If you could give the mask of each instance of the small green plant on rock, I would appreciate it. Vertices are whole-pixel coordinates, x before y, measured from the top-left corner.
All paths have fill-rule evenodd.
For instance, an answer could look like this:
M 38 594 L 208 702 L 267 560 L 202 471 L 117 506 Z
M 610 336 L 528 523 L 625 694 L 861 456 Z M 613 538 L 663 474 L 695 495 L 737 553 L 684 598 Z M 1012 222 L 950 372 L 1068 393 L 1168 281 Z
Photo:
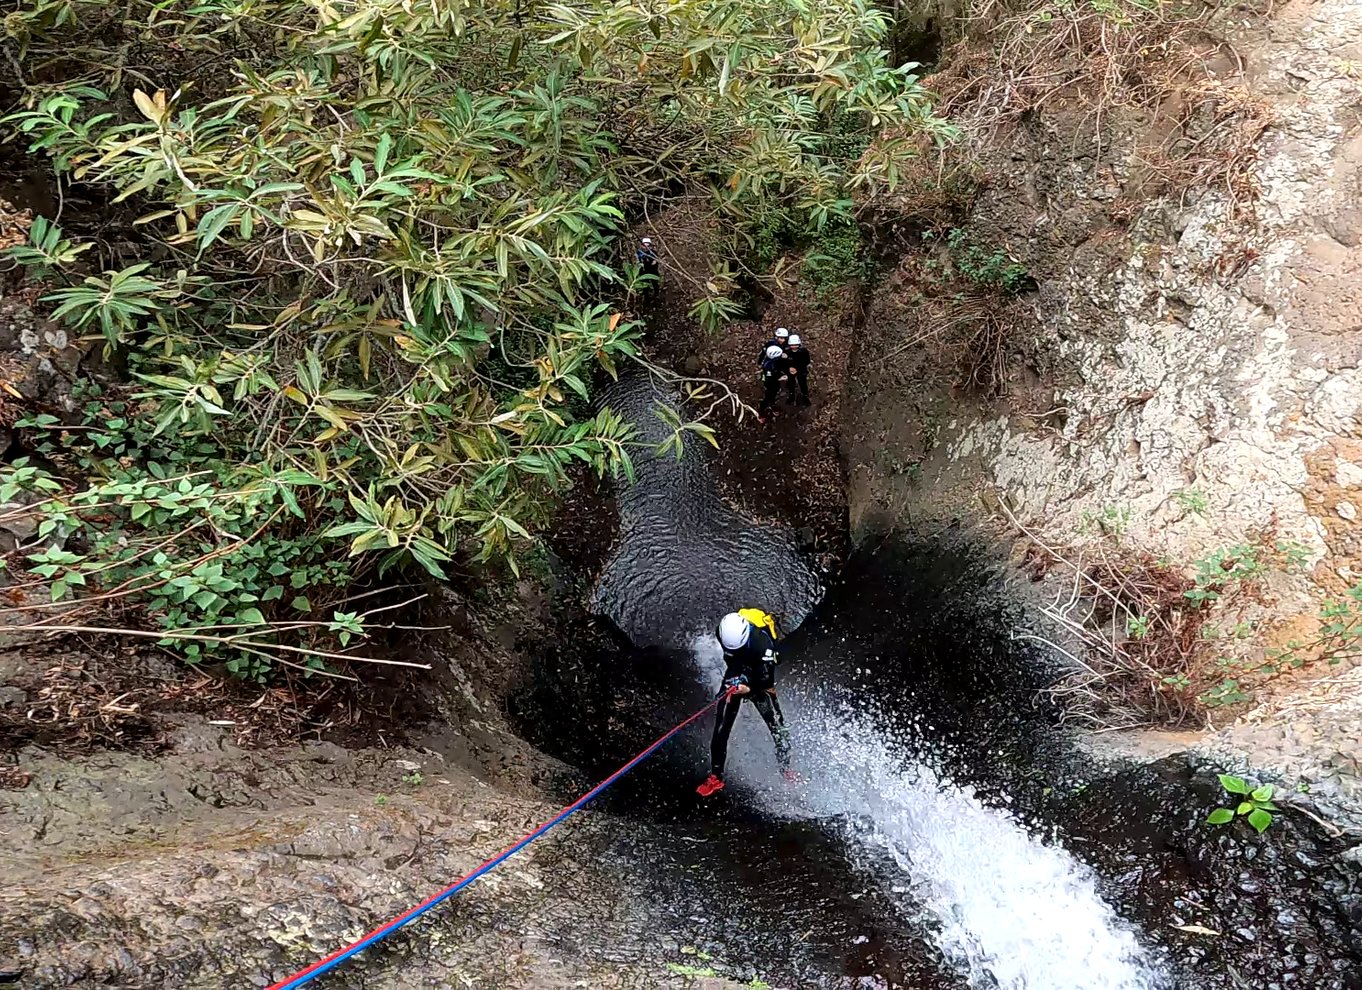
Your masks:
M 1238 679 L 1231 677 L 1225 677 L 1217 684 L 1199 696 L 1198 700 L 1207 707 L 1220 707 L 1242 703 L 1249 700 L 1249 695 L 1245 693 Z
M 1310 656 L 1316 656 L 1327 661 L 1331 666 L 1362 656 L 1362 581 L 1347 589 L 1342 599 L 1325 601 L 1318 612 L 1319 632 L 1316 638 L 1308 643 L 1293 639 L 1282 649 L 1268 652 L 1268 663 L 1277 669 L 1287 666 L 1294 668 L 1303 667 Z
M 1242 798 L 1234 808 L 1222 807 L 1211 812 L 1206 820 L 1208 824 L 1221 825 L 1231 823 L 1236 817 L 1244 816 L 1252 827 L 1261 835 L 1273 822 L 1273 812 L 1280 810 L 1272 801 L 1275 788 L 1270 783 L 1251 789 L 1243 778 L 1226 774 L 1219 774 L 1218 778 L 1224 789 L 1229 795 Z
M 1206 516 L 1209 506 L 1209 502 L 1205 493 L 1197 489 L 1186 489 L 1172 492 L 1171 497 L 1185 512 L 1202 516 Z
M 1103 505 L 1099 512 L 1085 510 L 1082 515 L 1080 529 L 1085 532 L 1096 531 L 1112 537 L 1119 538 L 1125 534 L 1133 518 L 1133 511 L 1129 505 Z
M 1200 605 L 1219 601 L 1229 587 L 1238 583 L 1245 583 L 1255 580 L 1264 574 L 1268 568 L 1260 548 L 1249 544 L 1240 544 L 1230 547 L 1222 548 L 1195 562 L 1194 587 L 1184 592 L 1185 597 Z
M 1126 623 L 1126 631 L 1127 635 L 1136 640 L 1143 639 L 1149 634 L 1151 626 L 1150 618 L 1144 615 L 1128 616 Z
M 981 287 L 999 290 L 1008 294 L 1016 294 L 1022 292 L 1031 280 L 1026 267 L 1013 259 L 1000 248 L 990 250 L 977 244 L 962 229 L 954 228 L 948 233 L 946 241 L 956 271 L 963 277 Z
M 1319 613 L 1323 624 L 1321 631 L 1322 647 L 1332 662 L 1340 662 L 1344 657 L 1357 655 L 1362 650 L 1362 581 L 1347 589 L 1344 599 L 1326 602 Z
M 1282 569 L 1288 573 L 1297 573 L 1305 569 L 1311 556 L 1311 550 L 1307 545 L 1295 540 L 1280 540 L 1275 542 L 1274 549 L 1281 562 Z

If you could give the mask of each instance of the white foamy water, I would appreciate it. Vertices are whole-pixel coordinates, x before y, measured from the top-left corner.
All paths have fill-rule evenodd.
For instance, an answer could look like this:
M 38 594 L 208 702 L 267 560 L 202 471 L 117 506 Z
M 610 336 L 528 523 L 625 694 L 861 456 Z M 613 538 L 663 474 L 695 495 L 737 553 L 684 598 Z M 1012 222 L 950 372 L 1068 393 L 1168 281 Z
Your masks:
M 754 712 L 746 711 L 733 741 L 729 776 L 751 784 L 772 813 L 840 820 L 850 844 L 863 850 L 874 874 L 901 909 L 931 930 L 944 962 L 979 990 L 1162 990 L 1167 982 L 1138 943 L 1133 932 L 1100 897 L 1092 871 L 1058 846 L 1042 843 L 1009 813 L 985 806 L 968 787 L 957 786 L 908 756 L 875 721 L 861 710 L 832 711 L 831 706 L 782 692 L 799 768 L 808 780 L 798 788 L 775 787 L 770 739 Z

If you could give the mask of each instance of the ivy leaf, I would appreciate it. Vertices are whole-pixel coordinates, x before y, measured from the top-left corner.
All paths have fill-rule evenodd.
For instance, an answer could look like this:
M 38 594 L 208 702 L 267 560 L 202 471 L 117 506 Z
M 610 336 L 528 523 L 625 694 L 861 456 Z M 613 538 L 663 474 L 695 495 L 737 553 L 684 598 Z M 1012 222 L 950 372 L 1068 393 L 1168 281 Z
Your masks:
M 1261 835 L 1272 823 L 1272 816 L 1267 812 L 1259 809 L 1252 812 L 1248 815 L 1248 823 Z
M 295 597 L 291 603 L 292 608 L 304 613 L 310 612 L 312 607 L 309 599 L 305 596 L 300 595 Z
M 1233 820 L 1235 816 L 1231 810 L 1226 808 L 1220 808 L 1211 812 L 1206 820 L 1208 824 L 1219 825 L 1227 824 Z
M 1238 794 L 1245 795 L 1249 794 L 1249 789 L 1245 781 L 1241 778 L 1236 776 L 1224 774 L 1219 774 L 1218 779 L 1226 791 L 1233 794 Z

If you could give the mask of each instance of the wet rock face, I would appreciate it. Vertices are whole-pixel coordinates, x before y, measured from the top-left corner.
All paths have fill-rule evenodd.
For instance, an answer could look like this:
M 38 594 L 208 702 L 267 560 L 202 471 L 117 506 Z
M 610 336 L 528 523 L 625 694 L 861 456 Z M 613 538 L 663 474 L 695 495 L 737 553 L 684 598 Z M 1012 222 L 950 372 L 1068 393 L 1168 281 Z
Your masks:
M 6 858 L 6 882 L 0 890 L 0 972 L 20 972 L 24 987 L 100 986 L 193 988 L 262 987 L 309 964 L 426 898 L 557 809 L 534 801 L 508 797 L 424 751 L 348 751 L 330 746 L 246 753 L 232 747 L 190 747 L 156 762 L 115 753 L 79 764 L 28 753 L 33 782 L 21 791 L 0 791 Z M 589 816 L 519 857 L 450 903 L 329 976 L 327 986 L 662 987 L 690 985 L 662 967 L 625 890 L 595 863 L 596 836 Z
M 977 137 L 974 150 L 989 167 L 990 182 L 961 225 L 977 241 L 1006 250 L 1038 278 L 1039 291 L 1011 303 L 1027 328 L 1010 353 L 1011 376 L 996 400 L 947 392 L 934 410 L 926 399 L 907 406 L 918 365 L 883 358 L 912 325 L 915 271 L 905 264 L 875 298 L 852 378 L 864 382 L 864 401 L 847 405 L 853 521 L 931 524 L 996 518 L 995 499 L 1004 499 L 1022 524 L 1054 547 L 1078 544 L 1104 514 L 1119 514 L 1124 544 L 1185 565 L 1261 532 L 1308 547 L 1308 573 L 1274 580 L 1266 620 L 1314 617 L 1321 603 L 1362 579 L 1362 421 L 1362 137 L 1355 126 L 1362 76 L 1335 68 L 1362 55 L 1362 8 L 1347 0 L 1278 7 L 1261 18 L 1228 14 L 1210 25 L 1230 39 L 1245 68 L 1219 67 L 1205 85 L 1262 100 L 1267 125 L 1256 145 L 1248 198 L 1214 184 L 1173 190 L 1154 200 L 1142 191 L 1138 161 L 1161 140 L 1143 117 L 1112 115 L 1097 153 L 1088 109 L 1054 101 L 1033 111 L 1024 124 Z M 1254 761 L 1356 795 L 1361 741 L 1347 729 L 1362 681 L 1350 676 L 1293 704 L 1279 699 L 1218 741 L 1216 753 L 1247 752 Z M 1190 491 L 1204 499 L 1204 511 L 1189 511 L 1178 495 Z M 903 461 L 922 459 L 914 473 L 897 470 L 887 452 Z M 1291 727 L 1304 718 L 1319 730 L 1310 740 Z

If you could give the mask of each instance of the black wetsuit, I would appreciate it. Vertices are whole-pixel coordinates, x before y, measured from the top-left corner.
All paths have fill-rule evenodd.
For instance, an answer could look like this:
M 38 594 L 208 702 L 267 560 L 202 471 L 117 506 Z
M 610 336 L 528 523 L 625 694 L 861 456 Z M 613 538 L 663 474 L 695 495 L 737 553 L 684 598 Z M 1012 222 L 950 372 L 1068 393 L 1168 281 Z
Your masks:
M 644 294 L 651 294 L 656 290 L 660 282 L 660 275 L 659 262 L 655 252 L 651 247 L 641 246 L 636 250 L 636 260 L 640 267 L 642 274 L 653 276 L 653 280 L 648 283 Z
M 759 415 L 764 417 L 771 412 L 777 400 L 785 371 L 788 367 L 786 356 L 783 351 L 780 357 L 771 359 L 763 358 L 761 365 L 761 380 L 763 388 L 763 397 L 758 409 Z
M 788 380 L 790 401 L 799 401 L 804 405 L 810 405 L 808 382 L 808 372 L 811 359 L 808 349 L 802 347 L 787 351 L 783 360 L 786 373 L 790 375 Z M 794 369 L 792 374 L 789 369 Z
M 744 698 L 752 702 L 770 730 L 774 742 L 777 760 L 782 770 L 790 767 L 790 745 L 782 711 L 775 692 L 775 671 L 778 660 L 774 640 L 764 629 L 752 627 L 747 645 L 735 651 L 725 651 L 726 668 L 721 693 L 726 692 L 735 681 L 747 684 L 751 690 L 747 695 L 735 695 L 719 706 L 714 726 L 711 745 L 711 772 L 719 778 L 723 776 L 729 737 Z

